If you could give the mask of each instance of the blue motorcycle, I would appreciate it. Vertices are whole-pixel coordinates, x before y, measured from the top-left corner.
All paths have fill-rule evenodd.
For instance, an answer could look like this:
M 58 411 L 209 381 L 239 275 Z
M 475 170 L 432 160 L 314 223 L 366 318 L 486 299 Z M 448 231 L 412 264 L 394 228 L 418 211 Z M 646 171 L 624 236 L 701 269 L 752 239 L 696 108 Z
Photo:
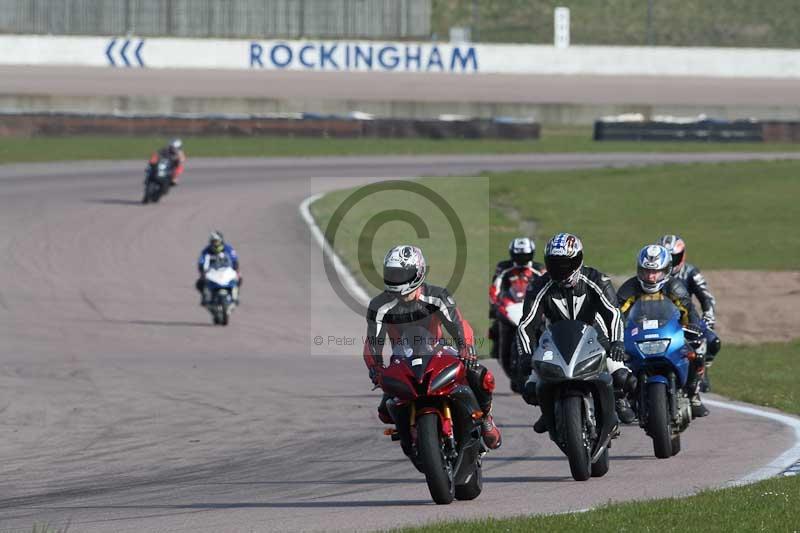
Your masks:
M 625 330 L 625 349 L 630 358 L 627 364 L 637 378 L 639 384 L 633 401 L 639 417 L 639 424 L 652 439 L 655 456 L 659 458 L 668 458 L 680 452 L 680 435 L 688 426 L 691 420 L 690 402 L 684 388 L 688 378 L 690 358 L 694 356 L 693 350 L 687 343 L 680 321 L 680 312 L 671 301 L 659 295 L 645 297 L 636 302 L 628 313 Z

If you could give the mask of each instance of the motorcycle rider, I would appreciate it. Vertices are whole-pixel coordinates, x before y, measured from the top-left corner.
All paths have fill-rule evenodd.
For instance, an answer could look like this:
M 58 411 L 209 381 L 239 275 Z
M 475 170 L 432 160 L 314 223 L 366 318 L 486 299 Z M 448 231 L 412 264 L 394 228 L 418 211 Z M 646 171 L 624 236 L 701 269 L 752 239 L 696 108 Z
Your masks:
M 488 333 L 488 338 L 492 341 L 491 356 L 497 359 L 498 341 L 497 343 L 498 330 L 497 313 L 498 299 L 503 289 L 507 287 L 508 282 L 513 276 L 525 275 L 531 278 L 542 275 L 545 270 L 544 265 L 533 261 L 536 249 L 534 240 L 527 237 L 517 237 L 510 241 L 508 249 L 510 258 L 497 263 L 494 275 L 489 290 L 489 297 L 490 305 L 489 318 L 493 320 Z
M 584 266 L 582 242 L 577 236 L 569 233 L 559 233 L 552 237 L 545 248 L 545 263 L 547 271 L 544 275 L 535 279 L 528 287 L 523 310 L 523 317 L 518 327 L 517 341 L 520 365 L 530 377 L 523 390 L 523 400 L 532 405 L 539 405 L 536 390 L 537 375 L 531 368 L 531 357 L 544 330 L 546 318 L 551 324 L 563 320 L 578 320 L 595 327 L 598 332 L 598 339 L 608 353 L 608 370 L 612 377 L 615 389 L 634 390 L 636 380 L 622 362 L 625 357 L 622 320 L 620 311 L 616 304 L 617 298 L 610 278 L 593 268 Z M 551 413 L 543 413 L 534 425 L 536 433 L 545 433 L 551 423 Z M 614 426 L 618 422 L 616 413 L 612 413 Z
M 671 275 L 672 270 L 671 255 L 665 247 L 655 244 L 643 247 L 638 254 L 636 275 L 625 282 L 618 292 L 618 301 L 623 314 L 627 313 L 637 300 L 646 295 L 661 294 L 673 302 L 680 312 L 687 341 L 696 348 L 697 355 L 689 368 L 689 375 L 686 386 L 686 390 L 691 402 L 692 417 L 703 417 L 708 415 L 709 411 L 702 402 L 699 393 L 699 382 L 704 371 L 704 354 L 705 350 L 699 318 L 686 287 L 680 279 Z
M 178 178 L 183 172 L 186 159 L 185 153 L 182 148 L 182 140 L 176 137 L 166 146 L 153 153 L 149 161 L 150 167 L 150 171 L 152 172 L 160 159 L 165 158 L 169 159 L 172 163 L 173 172 L 170 179 L 173 186 L 178 184 Z
M 197 263 L 199 274 L 199 278 L 196 282 L 195 287 L 202 294 L 201 306 L 205 306 L 209 304 L 211 297 L 210 291 L 206 290 L 205 273 L 216 258 L 221 256 L 227 259 L 231 266 L 236 272 L 238 276 L 238 281 L 237 286 L 233 288 L 232 295 L 234 301 L 238 306 L 239 300 L 239 289 L 242 284 L 242 278 L 239 268 L 239 261 L 238 254 L 232 246 L 224 241 L 223 233 L 218 230 L 210 232 L 208 245 L 202 249 Z
M 403 330 L 420 326 L 431 333 L 433 338 L 442 339 L 442 325 L 452 339 L 462 361 L 467 369 L 467 379 L 483 412 L 481 431 L 485 443 L 491 450 L 501 446 L 501 435 L 491 416 L 492 395 L 495 385 L 493 373 L 477 362 L 472 331 L 467 322 L 463 319 L 454 299 L 446 289 L 425 283 L 427 265 L 421 250 L 413 245 L 398 245 L 389 250 L 384 259 L 383 274 L 385 290 L 370 301 L 367 312 L 367 333 L 365 338 L 363 356 L 374 386 L 381 386 L 384 367 L 382 351 L 387 334 L 393 347 L 401 340 Z M 388 424 L 394 423 L 386 406 L 389 396 L 385 394 L 378 408 L 379 419 Z
M 698 268 L 694 265 L 686 262 L 686 247 L 685 242 L 679 235 L 668 234 L 659 238 L 659 243 L 669 251 L 672 257 L 672 276 L 681 280 L 685 285 L 690 295 L 696 297 L 702 309 L 702 318 L 707 327 L 705 334 L 707 342 L 707 352 L 705 360 L 706 370 L 703 375 L 703 381 L 701 387 L 706 390 L 710 389 L 708 369 L 721 347 L 721 341 L 714 330 L 716 320 L 715 315 L 716 301 L 708 286 L 707 282 Z

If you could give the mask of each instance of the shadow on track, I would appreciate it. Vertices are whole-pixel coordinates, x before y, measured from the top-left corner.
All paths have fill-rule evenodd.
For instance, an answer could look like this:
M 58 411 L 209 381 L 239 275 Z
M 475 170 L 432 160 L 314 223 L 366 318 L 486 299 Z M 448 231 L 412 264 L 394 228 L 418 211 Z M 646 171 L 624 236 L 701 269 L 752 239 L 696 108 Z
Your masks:
M 176 321 L 139 320 L 130 320 L 124 321 L 121 320 L 112 322 L 119 323 L 141 325 L 167 326 L 170 327 L 180 326 L 201 327 L 214 327 L 214 325 L 209 322 Z
M 137 205 L 141 206 L 142 204 L 141 200 L 131 200 L 115 198 L 94 198 L 92 199 L 85 199 L 86 202 L 90 203 L 112 205 Z

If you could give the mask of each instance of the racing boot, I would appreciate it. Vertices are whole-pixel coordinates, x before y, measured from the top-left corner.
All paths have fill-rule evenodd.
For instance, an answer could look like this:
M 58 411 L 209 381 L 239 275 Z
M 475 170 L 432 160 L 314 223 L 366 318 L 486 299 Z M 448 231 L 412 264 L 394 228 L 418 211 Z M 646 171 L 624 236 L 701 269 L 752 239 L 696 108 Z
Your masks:
M 616 399 L 615 403 L 615 407 L 619 420 L 624 424 L 630 424 L 634 423 L 637 419 L 636 415 L 629 402 L 627 398 L 623 396 Z
M 541 415 L 538 420 L 534 423 L 533 428 L 536 433 L 542 434 L 548 431 L 544 415 Z
M 208 289 L 204 289 L 201 291 L 202 297 L 200 305 L 203 307 L 205 307 L 210 304 L 211 298 L 210 292 Z
M 493 450 L 499 448 L 502 444 L 502 437 L 500 431 L 495 424 L 490 411 L 487 411 L 484 415 L 481 422 L 481 434 L 485 444 L 488 448 Z
M 708 408 L 702 403 L 699 392 L 691 397 L 691 410 L 693 418 L 698 418 L 708 416 L 709 412 Z

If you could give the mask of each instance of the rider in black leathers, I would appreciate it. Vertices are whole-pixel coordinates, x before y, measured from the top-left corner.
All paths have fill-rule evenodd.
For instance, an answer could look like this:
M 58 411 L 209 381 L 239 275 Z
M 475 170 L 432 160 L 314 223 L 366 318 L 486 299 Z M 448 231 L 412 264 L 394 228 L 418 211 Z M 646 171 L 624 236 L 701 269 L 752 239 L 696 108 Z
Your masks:
M 548 243 L 545 254 L 546 273 L 529 284 L 523 310 L 523 316 L 518 329 L 517 343 L 520 360 L 518 366 L 531 376 L 524 389 L 523 398 L 528 404 L 537 405 L 536 390 L 536 374 L 531 369 L 531 356 L 545 327 L 545 319 L 552 323 L 564 320 L 579 320 L 595 327 L 598 333 L 598 339 L 607 351 L 610 358 L 608 364 L 616 388 L 634 389 L 636 381 L 622 362 L 625 356 L 622 319 L 613 285 L 608 277 L 593 268 L 583 266 L 582 244 L 576 235 L 562 233 L 554 236 Z M 548 430 L 544 415 L 534 425 L 534 430 L 540 434 Z
M 686 261 L 686 246 L 684 240 L 679 235 L 669 234 L 661 237 L 659 243 L 669 251 L 672 257 L 672 276 L 677 277 L 685 284 L 689 294 L 697 298 L 702 310 L 702 318 L 708 328 L 704 332 L 707 342 L 707 353 L 705 359 L 706 370 L 703 375 L 703 380 L 701 384 L 701 390 L 705 391 L 710 390 L 710 385 L 708 369 L 721 348 L 721 341 L 715 330 L 716 318 L 716 301 L 705 278 L 696 266 Z

